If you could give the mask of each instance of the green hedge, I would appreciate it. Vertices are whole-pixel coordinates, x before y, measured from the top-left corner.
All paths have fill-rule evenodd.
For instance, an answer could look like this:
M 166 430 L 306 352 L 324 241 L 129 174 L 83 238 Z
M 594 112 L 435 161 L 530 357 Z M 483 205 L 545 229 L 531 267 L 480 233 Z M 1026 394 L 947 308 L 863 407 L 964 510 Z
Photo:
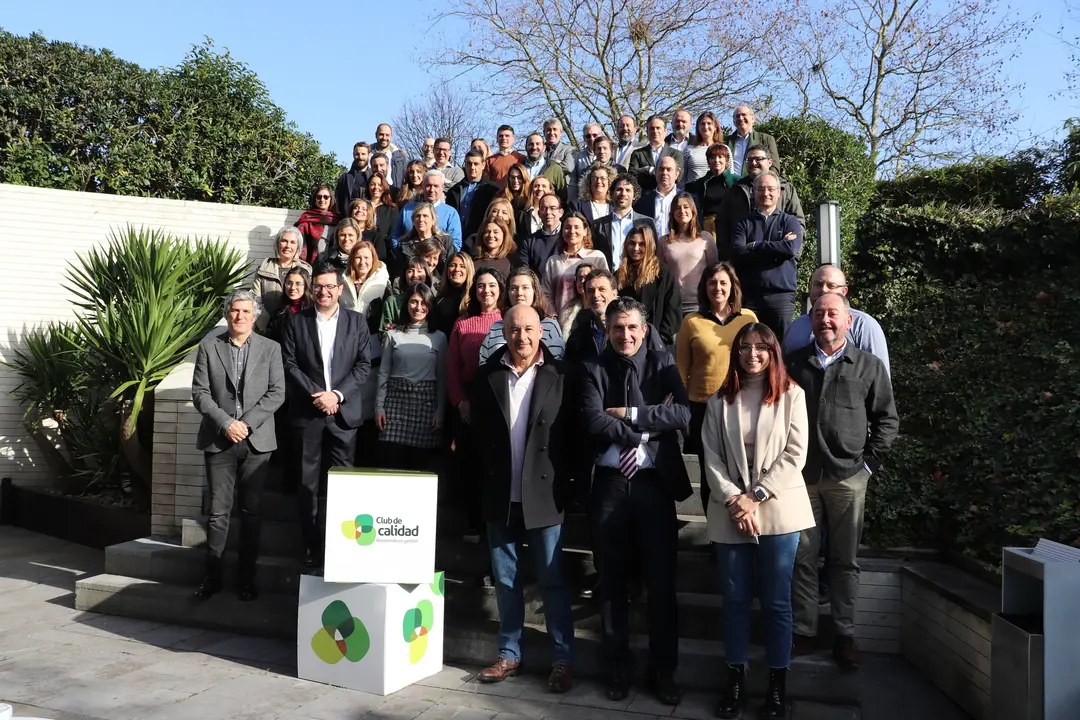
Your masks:
M 1029 546 L 1042 536 L 1070 544 L 1080 540 L 1080 372 L 1080 277 L 1074 264 L 1023 278 L 968 276 L 912 303 L 910 313 L 889 318 L 887 326 L 901 434 L 884 470 L 873 481 L 867 506 L 867 541 L 879 546 L 915 545 L 957 549 L 994 563 L 1000 560 L 1000 548 L 1005 545 Z

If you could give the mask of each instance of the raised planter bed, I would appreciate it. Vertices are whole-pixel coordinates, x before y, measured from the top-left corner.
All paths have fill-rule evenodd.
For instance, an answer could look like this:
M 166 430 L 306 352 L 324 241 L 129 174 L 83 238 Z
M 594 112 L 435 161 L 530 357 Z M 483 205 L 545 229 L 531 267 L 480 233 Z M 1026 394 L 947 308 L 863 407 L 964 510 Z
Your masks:
M 14 485 L 8 477 L 0 480 L 0 522 L 87 546 L 101 548 L 150 535 L 150 515 L 130 508 L 110 506 L 87 500 Z

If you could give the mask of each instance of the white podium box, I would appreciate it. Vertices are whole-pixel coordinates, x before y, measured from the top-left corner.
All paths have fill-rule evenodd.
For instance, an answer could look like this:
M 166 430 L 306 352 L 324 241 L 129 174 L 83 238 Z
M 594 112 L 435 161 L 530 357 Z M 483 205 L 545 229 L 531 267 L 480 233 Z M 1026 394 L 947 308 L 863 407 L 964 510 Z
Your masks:
M 331 468 L 328 477 L 324 578 L 329 583 L 398 583 L 413 584 L 430 583 L 435 564 L 435 550 L 438 486 L 438 477 L 434 474 L 353 468 Z
M 317 576 L 302 576 L 300 584 L 297 635 L 297 675 L 302 679 L 383 695 L 393 692 L 442 670 L 445 615 L 443 573 L 438 571 L 427 583 L 416 585 L 377 584 L 372 583 L 350 584 L 329 583 Z

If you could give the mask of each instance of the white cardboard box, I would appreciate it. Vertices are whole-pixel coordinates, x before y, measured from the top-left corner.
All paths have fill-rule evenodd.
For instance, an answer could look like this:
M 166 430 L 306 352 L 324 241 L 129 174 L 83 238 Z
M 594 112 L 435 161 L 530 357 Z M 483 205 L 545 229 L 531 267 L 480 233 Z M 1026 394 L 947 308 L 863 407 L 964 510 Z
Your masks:
M 324 578 L 329 583 L 430 583 L 434 569 L 438 488 L 438 476 L 433 474 L 350 468 L 332 468 L 328 476 Z
M 438 571 L 431 582 L 418 585 L 329 583 L 317 576 L 301 576 L 298 613 L 297 668 L 298 678 L 383 695 L 390 693 L 442 671 L 445 616 L 443 573 Z

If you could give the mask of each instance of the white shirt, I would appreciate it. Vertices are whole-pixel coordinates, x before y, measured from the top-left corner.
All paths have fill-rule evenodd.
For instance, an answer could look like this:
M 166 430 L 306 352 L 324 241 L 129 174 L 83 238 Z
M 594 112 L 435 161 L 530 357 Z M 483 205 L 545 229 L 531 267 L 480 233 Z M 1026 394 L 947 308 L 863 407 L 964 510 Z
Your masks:
M 651 156 L 652 164 L 652 168 L 654 172 L 658 163 L 661 154 L 665 146 L 663 145 L 657 148 L 650 145 L 649 147 Z
M 322 313 L 316 312 L 316 323 L 318 331 L 318 336 L 323 367 L 325 391 L 333 391 L 331 380 L 331 366 L 333 359 L 333 352 L 340 310 L 340 305 L 329 319 L 324 317 Z
M 627 142 L 625 146 L 616 144 L 614 148 L 614 163 L 626 167 L 629 165 L 629 158 L 634 149 L 636 149 L 635 144 L 632 140 Z
M 685 155 L 688 146 L 689 136 L 680 141 L 673 141 L 668 143 L 668 146 L 674 149 L 678 150 Z
M 667 195 L 659 195 L 659 189 L 657 189 L 657 195 L 654 202 L 654 221 L 656 228 L 658 241 L 668 234 L 671 205 L 677 192 L 677 187 L 673 187 Z
M 538 369 L 543 363 L 543 355 L 539 355 L 537 361 L 519 375 L 512 362 L 509 351 L 503 355 L 502 363 L 511 369 L 508 374 L 509 394 L 509 411 L 511 455 L 511 489 L 510 496 L 511 502 L 522 502 L 522 480 L 527 442 L 528 421 L 530 414 L 533 387 Z
M 620 456 L 623 449 L 619 444 L 612 444 L 597 460 L 596 464 L 600 466 L 618 469 L 620 465 Z M 649 433 L 641 433 L 641 441 L 637 448 L 637 466 L 639 470 L 653 467 L 653 458 L 647 453 L 646 445 L 649 439 Z M 632 425 L 637 422 L 637 407 L 631 407 L 629 418 Z
M 749 134 L 745 137 L 740 137 L 736 134 L 734 137 L 733 148 L 733 156 L 732 160 L 733 168 L 733 172 L 737 175 L 742 175 L 742 167 L 745 155 L 749 146 Z
M 632 209 L 628 209 L 624 217 L 619 217 L 612 207 L 611 218 L 611 247 L 613 267 L 618 268 L 621 262 L 621 255 L 625 242 L 627 236 L 633 225 L 633 213 Z
M 838 349 L 830 355 L 825 353 L 815 340 L 815 350 L 823 370 L 837 360 L 843 357 L 846 346 L 846 338 L 844 344 Z

